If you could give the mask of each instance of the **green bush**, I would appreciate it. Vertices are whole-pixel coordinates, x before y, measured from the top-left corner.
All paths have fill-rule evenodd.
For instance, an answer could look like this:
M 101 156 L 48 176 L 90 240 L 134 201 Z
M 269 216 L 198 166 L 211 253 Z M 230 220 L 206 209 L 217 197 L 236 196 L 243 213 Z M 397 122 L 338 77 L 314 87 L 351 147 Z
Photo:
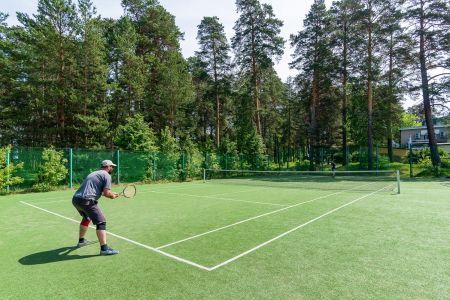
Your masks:
M 233 170 L 241 168 L 240 167 L 240 157 L 238 153 L 237 146 L 236 142 L 230 141 L 230 140 L 226 138 L 222 140 L 221 145 L 218 152 L 222 153 L 220 161 L 221 167 L 223 169 Z
M 66 167 L 68 161 L 63 156 L 63 151 L 58 151 L 51 147 L 44 150 L 42 154 L 42 159 L 44 163 L 38 167 L 39 170 L 36 183 L 33 185 L 33 189 L 37 191 L 49 191 L 57 188 L 66 177 L 68 173 L 68 169 Z
M 180 156 L 180 154 L 176 140 L 173 136 L 169 128 L 167 126 L 161 131 L 160 144 L 160 152 L 156 160 L 158 179 L 176 180 L 179 176 L 179 171 L 177 167 Z
M 9 186 L 13 186 L 21 183 L 25 180 L 18 176 L 14 176 L 15 172 L 23 168 L 23 163 L 15 164 L 11 162 L 7 166 L 7 156 L 11 149 L 11 145 L 6 147 L 0 148 L 0 192 L 4 190 Z
M 426 148 L 414 149 L 412 149 L 411 154 L 413 162 L 414 163 L 419 163 L 420 161 L 431 157 L 430 149 L 427 146 Z M 450 158 L 448 153 L 443 149 L 439 147 L 438 152 L 440 157 L 443 162 L 445 161 L 446 162 L 448 158 Z M 410 155 L 410 151 L 408 151 L 402 158 L 402 162 L 407 163 L 409 163 Z
M 183 146 L 183 150 L 182 155 L 180 161 L 180 165 L 179 169 L 181 170 L 180 173 L 181 180 L 191 180 L 195 178 L 200 178 L 202 175 L 202 170 L 203 156 L 196 145 L 192 141 L 187 139 Z M 182 164 L 184 159 L 184 165 Z
M 305 160 L 299 161 L 296 162 L 296 170 L 301 171 L 305 171 L 309 170 L 310 161 L 306 159 Z
M 379 155 L 378 158 L 378 168 L 383 170 L 384 169 L 390 169 L 391 164 L 388 156 L 383 156 Z

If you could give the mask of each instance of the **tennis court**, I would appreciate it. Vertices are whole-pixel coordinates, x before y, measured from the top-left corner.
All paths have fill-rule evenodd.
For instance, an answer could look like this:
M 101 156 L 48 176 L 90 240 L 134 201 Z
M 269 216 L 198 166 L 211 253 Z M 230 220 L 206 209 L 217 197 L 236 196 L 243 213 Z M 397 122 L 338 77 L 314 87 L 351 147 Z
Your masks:
M 450 224 L 449 218 L 450 200 L 448 183 L 439 181 L 425 182 L 402 182 L 400 195 L 395 173 L 373 176 L 337 174 L 335 178 L 305 174 L 245 174 L 241 171 L 227 174 L 212 172 L 205 174 L 205 181 L 142 185 L 138 185 L 136 197 L 132 199 L 100 200 L 107 219 L 110 245 L 120 250 L 120 254 L 114 257 L 99 257 L 97 243 L 77 250 L 72 247 L 76 242 L 79 218 L 70 201 L 73 191 L 8 196 L 1 199 L 2 228 L 5 233 L 0 252 L 4 266 L 0 280 L 5 286 L 1 289 L 2 299 L 25 297 L 50 298 L 76 298 L 88 288 L 90 295 L 106 295 L 110 298 L 293 298 L 443 298 L 449 294 Z M 11 288 L 17 280 L 27 282 L 27 287 L 20 291 Z M 88 233 L 88 239 L 95 240 L 95 229 Z M 105 287 L 95 288 L 97 282 Z

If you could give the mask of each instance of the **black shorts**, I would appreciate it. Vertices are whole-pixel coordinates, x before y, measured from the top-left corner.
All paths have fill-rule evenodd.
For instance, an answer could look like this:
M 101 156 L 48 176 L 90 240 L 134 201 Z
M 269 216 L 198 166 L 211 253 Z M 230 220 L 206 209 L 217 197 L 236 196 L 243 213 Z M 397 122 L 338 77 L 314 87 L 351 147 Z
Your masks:
M 92 220 L 93 224 L 95 225 L 106 222 L 106 219 L 102 211 L 98 205 L 97 206 L 97 201 L 92 200 L 88 200 L 74 197 L 72 200 L 72 203 L 77 210 L 83 218 L 87 219 Z

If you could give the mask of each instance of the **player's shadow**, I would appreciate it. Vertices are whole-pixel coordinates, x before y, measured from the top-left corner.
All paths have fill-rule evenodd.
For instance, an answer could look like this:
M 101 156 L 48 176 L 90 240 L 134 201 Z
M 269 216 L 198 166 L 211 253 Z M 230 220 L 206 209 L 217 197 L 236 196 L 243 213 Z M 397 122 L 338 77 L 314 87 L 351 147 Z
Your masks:
M 79 249 L 76 247 L 71 247 L 65 247 L 36 253 L 25 256 L 19 259 L 19 262 L 23 265 L 34 265 L 50 263 L 71 260 L 84 259 L 97 256 L 99 255 L 80 255 L 72 253 L 73 251 Z

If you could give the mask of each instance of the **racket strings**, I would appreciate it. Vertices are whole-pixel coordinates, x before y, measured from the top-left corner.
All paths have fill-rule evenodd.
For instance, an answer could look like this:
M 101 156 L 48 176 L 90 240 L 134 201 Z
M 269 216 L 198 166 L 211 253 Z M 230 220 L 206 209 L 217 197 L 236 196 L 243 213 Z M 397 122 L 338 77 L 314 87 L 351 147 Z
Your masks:
M 129 198 L 133 197 L 136 193 L 136 187 L 133 185 L 129 185 L 125 187 L 121 194 L 126 197 Z

